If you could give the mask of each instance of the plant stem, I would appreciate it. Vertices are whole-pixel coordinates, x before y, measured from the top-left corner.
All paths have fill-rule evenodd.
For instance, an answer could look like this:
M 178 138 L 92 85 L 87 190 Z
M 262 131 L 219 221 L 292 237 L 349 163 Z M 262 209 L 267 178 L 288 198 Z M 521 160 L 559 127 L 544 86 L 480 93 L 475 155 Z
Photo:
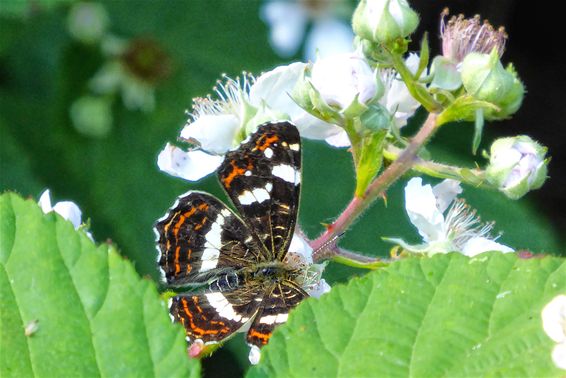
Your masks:
M 401 77 L 412 97 L 416 99 L 427 111 L 434 113 L 442 110 L 442 106 L 436 102 L 429 92 L 416 81 L 412 72 L 407 67 L 402 57 L 396 54 L 392 54 L 392 59 L 395 70 L 399 73 Z
M 485 180 L 485 171 L 478 169 L 474 169 L 449 165 L 421 159 L 416 157 L 413 165 L 412 170 L 425 174 L 429 176 L 444 179 L 452 179 L 460 181 L 474 187 L 481 187 L 487 189 L 496 189 Z M 384 150 L 384 159 L 391 161 L 395 161 L 402 152 L 402 149 L 389 144 Z
M 426 144 L 437 129 L 436 121 L 437 117 L 437 113 L 430 113 L 422 127 L 395 161 L 390 164 L 388 168 L 369 185 L 363 196 L 355 196 L 347 206 L 340 216 L 330 225 L 322 235 L 310 243 L 315 252 L 312 259 L 316 262 L 325 259 L 334 257 L 341 252 L 336 249 L 333 254 L 323 248 L 321 248 L 342 233 L 380 196 L 398 179 L 412 167 L 418 152 L 422 146 Z

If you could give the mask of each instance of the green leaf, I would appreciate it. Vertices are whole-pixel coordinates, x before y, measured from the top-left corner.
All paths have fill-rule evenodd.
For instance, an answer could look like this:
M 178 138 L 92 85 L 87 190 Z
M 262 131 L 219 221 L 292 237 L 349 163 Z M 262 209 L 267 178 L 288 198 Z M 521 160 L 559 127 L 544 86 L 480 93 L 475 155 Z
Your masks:
M 131 264 L 118 255 L 110 245 L 96 246 L 84 233 L 75 231 L 72 224 L 53 212 L 45 216 L 35 203 L 9 193 L 0 195 L 0 312 L 0 376 L 30 376 L 62 377 L 75 376 L 183 376 L 200 374 L 198 362 L 187 358 L 183 331 L 180 327 L 172 324 L 152 282 L 138 277 Z
M 249 371 L 249 377 L 289 377 L 293 376 L 326 377 L 384 377 L 401 376 L 424 377 L 531 376 L 558 377 L 564 374 L 554 366 L 550 357 L 554 342 L 543 332 L 540 314 L 543 306 L 558 294 L 566 292 L 566 264 L 563 259 L 554 257 L 519 259 L 513 254 L 503 254 L 492 252 L 471 259 L 459 254 L 439 255 L 429 258 L 409 258 L 350 282 L 346 286 L 335 286 L 331 292 L 318 300 L 310 299 L 301 304 L 291 315 L 287 324 L 277 329 L 269 343 L 263 350 L 261 363 Z

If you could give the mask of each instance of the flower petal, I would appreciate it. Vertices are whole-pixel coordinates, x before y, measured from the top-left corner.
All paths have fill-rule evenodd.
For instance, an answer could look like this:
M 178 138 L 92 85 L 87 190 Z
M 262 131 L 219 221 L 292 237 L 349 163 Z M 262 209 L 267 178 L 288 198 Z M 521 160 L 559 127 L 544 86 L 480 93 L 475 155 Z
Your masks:
M 259 108 L 263 102 L 271 109 L 287 114 L 292 122 L 296 125 L 300 132 L 301 136 L 312 139 L 325 139 L 330 136 L 338 134 L 342 129 L 336 126 L 321 120 L 308 113 L 303 109 L 292 99 L 290 94 L 293 90 L 297 81 L 301 78 L 307 64 L 298 62 L 285 66 L 280 66 L 269 72 L 262 74 L 251 88 L 249 98 L 252 105 Z
M 316 21 L 306 39 L 305 44 L 305 50 L 304 57 L 306 61 L 314 61 L 318 58 L 324 58 L 334 55 L 354 52 L 353 46 L 354 34 L 350 25 L 334 18 L 326 17 Z
M 349 147 L 351 144 L 347 134 L 342 128 L 338 133 L 325 139 L 326 142 L 331 145 L 335 147 Z
M 433 192 L 436 198 L 436 204 L 438 209 L 442 214 L 449 207 L 458 194 L 462 193 L 462 189 L 459 181 L 450 179 L 446 179 L 433 187 Z
M 430 185 L 422 185 L 422 179 L 418 177 L 410 179 L 405 188 L 405 202 L 406 210 L 411 222 L 417 228 L 419 233 L 423 238 L 425 242 L 444 240 L 444 222 L 445 220 L 443 215 L 438 209 L 436 203 L 436 198 Z
M 462 248 L 462 253 L 466 256 L 472 257 L 484 252 L 494 251 L 498 251 L 503 253 L 507 253 L 514 252 L 514 250 L 506 245 L 500 244 L 493 240 L 485 237 L 473 237 L 467 241 Z
M 47 213 L 53 210 L 51 203 L 50 194 L 50 190 L 46 189 L 41 195 L 39 200 L 38 203 L 44 213 Z
M 195 139 L 199 142 L 202 149 L 216 154 L 223 154 L 233 147 L 233 142 L 240 125 L 237 117 L 230 114 L 222 114 L 218 115 L 203 115 L 199 117 L 193 122 L 186 125 L 181 132 L 180 137 L 186 139 Z
M 79 228 L 82 223 L 81 219 L 82 215 L 81 211 L 77 205 L 73 202 L 69 201 L 62 201 L 55 204 L 53 210 L 64 218 L 72 223 L 75 229 Z
M 553 348 L 552 355 L 552 359 L 554 363 L 557 367 L 561 369 L 566 370 L 566 342 L 564 342 L 557 345 Z
M 541 313 L 541 316 L 543 324 L 543 328 L 547 335 L 553 340 L 558 343 L 566 343 L 566 295 L 558 295 L 551 300 L 543 309 Z
M 288 251 L 296 253 L 303 257 L 306 263 L 311 264 L 313 263 L 312 256 L 313 250 L 308 243 L 306 239 L 299 234 L 300 233 L 295 232 L 292 239 Z
M 329 292 L 331 289 L 330 285 L 324 280 L 326 279 L 320 279 L 320 281 L 313 287 L 309 290 L 308 291 L 309 296 L 316 298 L 318 298 L 324 294 Z
M 211 155 L 204 152 L 196 150 L 187 152 L 168 143 L 162 152 L 158 155 L 158 165 L 161 170 L 171 175 L 191 181 L 195 181 L 215 171 L 220 165 L 223 159 L 222 156 Z
M 283 57 L 289 57 L 295 54 L 300 46 L 305 32 L 308 15 L 306 10 L 298 3 L 283 1 L 270 1 L 261 8 L 260 13 L 261 18 L 270 26 L 270 43 L 277 54 Z

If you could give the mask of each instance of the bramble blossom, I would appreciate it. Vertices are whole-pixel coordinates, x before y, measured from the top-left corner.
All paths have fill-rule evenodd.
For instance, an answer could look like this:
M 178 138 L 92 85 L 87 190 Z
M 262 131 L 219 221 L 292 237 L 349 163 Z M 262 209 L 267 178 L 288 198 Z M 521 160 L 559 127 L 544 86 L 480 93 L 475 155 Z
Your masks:
M 181 138 L 192 144 L 193 148 L 187 151 L 168 143 L 157 159 L 160 169 L 172 175 L 193 181 L 197 180 L 215 171 L 221 163 L 226 152 L 235 147 L 261 123 L 274 120 L 288 119 L 296 125 L 304 138 L 323 139 L 337 135 L 343 129 L 325 122 L 309 114 L 295 103 L 290 94 L 306 67 L 305 63 L 295 63 L 285 66 L 280 66 L 256 78 L 249 74 L 244 74 L 242 78 L 232 79 L 227 77 L 215 87 L 215 97 L 195 98 L 190 119 L 181 132 Z
M 73 225 L 75 229 L 79 230 L 82 225 L 82 213 L 80 209 L 74 202 L 70 201 L 62 201 L 58 202 L 54 205 L 52 205 L 50 195 L 50 190 L 46 189 L 41 195 L 38 203 L 44 213 L 46 214 L 53 211 L 58 214 L 66 220 L 70 221 Z M 89 232 L 85 232 L 88 237 L 93 240 L 92 234 Z
M 434 187 L 430 185 L 422 185 L 422 178 L 412 178 L 405 187 L 405 204 L 407 213 L 411 222 L 417 229 L 423 239 L 424 243 L 419 245 L 410 245 L 400 239 L 385 239 L 399 245 L 410 252 L 433 254 L 439 253 L 458 252 L 470 257 L 487 251 L 514 252 L 511 248 L 496 242 L 497 237 L 489 236 L 494 224 L 488 223 L 482 223 L 474 211 L 462 200 L 456 200 L 456 195 L 462 192 L 458 181 L 452 180 L 445 180 Z

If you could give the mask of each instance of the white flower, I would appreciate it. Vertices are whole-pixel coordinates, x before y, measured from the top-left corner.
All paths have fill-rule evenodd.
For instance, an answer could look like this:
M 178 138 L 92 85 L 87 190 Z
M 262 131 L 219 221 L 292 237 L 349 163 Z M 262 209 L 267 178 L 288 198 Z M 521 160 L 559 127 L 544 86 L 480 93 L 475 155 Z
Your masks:
M 80 228 L 81 222 L 81 217 L 82 213 L 78 206 L 74 202 L 68 201 L 64 201 L 58 202 L 52 207 L 50 196 L 50 190 L 48 189 L 42 193 L 38 202 L 43 212 L 46 214 L 52 211 L 56 212 L 60 215 L 65 219 L 71 222 L 76 229 Z
M 543 309 L 541 315 L 544 330 L 551 339 L 557 343 L 552 352 L 552 359 L 556 366 L 562 369 L 566 370 L 566 295 L 558 295 L 549 302 Z
M 41 195 L 38 203 L 44 213 L 55 212 L 61 216 L 66 220 L 70 221 L 77 230 L 81 227 L 82 223 L 82 213 L 80 209 L 74 202 L 68 201 L 61 201 L 52 206 L 50 195 L 50 190 L 46 189 Z M 92 236 L 90 232 L 85 232 L 90 239 L 93 240 Z
M 320 1 L 316 2 L 305 0 L 286 1 L 278 0 L 266 1 L 260 10 L 261 18 L 270 26 L 270 42 L 276 53 L 283 57 L 291 57 L 297 52 L 304 39 L 308 23 L 312 20 L 313 24 L 305 41 L 305 49 L 304 54 L 305 60 L 313 60 L 317 55 L 323 57 L 352 51 L 354 35 L 350 25 L 336 16 L 344 9 L 346 14 L 350 12 L 345 1 Z
M 513 252 L 513 249 L 498 243 L 489 234 L 494 224 L 482 224 L 474 210 L 471 210 L 463 200 L 455 200 L 457 194 L 462 192 L 458 182 L 454 180 L 445 180 L 434 188 L 429 185 L 422 185 L 422 178 L 412 178 L 405 187 L 405 204 L 407 213 L 412 224 L 416 227 L 424 242 L 420 245 L 410 245 L 399 239 L 386 239 L 400 245 L 411 252 L 433 254 L 438 253 L 459 252 L 467 256 L 471 257 L 483 252 L 492 251 Z M 446 215 L 442 214 L 448 209 Z
M 361 56 L 357 54 L 344 54 L 317 60 L 312 67 L 311 78 L 311 82 L 313 86 L 320 94 L 322 98 L 328 105 L 336 107 L 342 110 L 347 109 L 356 99 L 360 103 L 366 105 L 373 100 L 376 96 L 381 95 L 381 87 L 375 72 L 370 67 L 366 60 Z
M 278 67 L 273 70 L 263 74 L 256 79 L 248 73 L 234 80 L 227 77 L 215 87 L 215 98 L 211 96 L 195 99 L 189 121 L 181 132 L 181 138 L 194 145 L 192 150 L 186 151 L 168 144 L 158 157 L 158 164 L 160 169 L 172 175 L 193 181 L 197 180 L 215 171 L 222 162 L 222 156 L 229 150 L 235 147 L 262 122 L 287 118 L 296 125 L 303 137 L 315 139 L 325 139 L 337 135 L 343 129 L 325 122 L 309 114 L 295 103 L 290 94 L 306 67 L 304 63 L 294 63 L 290 65 Z
M 276 109 L 281 112 L 287 114 L 292 123 L 296 125 L 302 137 L 319 140 L 327 140 L 339 134 L 343 133 L 343 129 L 335 125 L 323 121 L 308 113 L 302 108 L 291 98 L 291 94 L 297 83 L 302 77 L 303 73 L 307 66 L 305 63 L 293 63 L 286 66 L 281 66 L 260 76 L 250 91 L 250 103 L 258 105 L 263 103 L 272 109 Z

